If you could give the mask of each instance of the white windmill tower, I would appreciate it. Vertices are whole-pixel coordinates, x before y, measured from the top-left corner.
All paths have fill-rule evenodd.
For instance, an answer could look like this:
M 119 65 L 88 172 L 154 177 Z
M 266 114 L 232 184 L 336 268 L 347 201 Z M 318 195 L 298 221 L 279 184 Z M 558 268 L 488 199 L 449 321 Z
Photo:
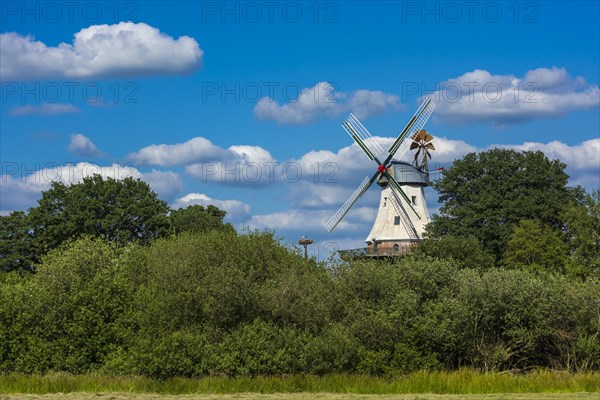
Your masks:
M 343 127 L 363 151 L 367 157 L 377 163 L 377 170 L 371 178 L 367 176 L 357 189 L 337 212 L 324 224 L 330 234 L 356 202 L 375 181 L 382 189 L 377 217 L 366 241 L 368 245 L 367 255 L 386 255 L 403 254 L 422 239 L 425 225 L 430 222 L 423 188 L 429 185 L 428 160 L 431 156 L 429 151 L 436 150 L 430 140 L 434 138 L 422 129 L 435 108 L 435 104 L 430 99 L 426 99 L 386 153 L 361 123 L 352 115 L 344 122 Z M 409 150 L 417 149 L 412 164 L 398 160 Z M 413 140 L 404 141 L 408 137 Z

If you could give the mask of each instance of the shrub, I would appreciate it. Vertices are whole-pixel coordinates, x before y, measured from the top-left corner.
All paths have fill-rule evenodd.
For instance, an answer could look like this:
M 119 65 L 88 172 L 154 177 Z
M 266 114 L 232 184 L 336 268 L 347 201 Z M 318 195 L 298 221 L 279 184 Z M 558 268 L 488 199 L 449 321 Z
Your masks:
M 219 347 L 218 360 L 214 370 L 231 376 L 242 375 L 266 375 L 304 372 L 306 365 L 303 349 L 307 340 L 306 336 L 290 327 L 280 328 L 271 323 L 256 320 L 250 324 L 245 324 L 223 339 Z
M 128 334 L 121 320 L 131 301 L 131 292 L 127 282 L 123 277 L 122 270 L 129 249 L 116 247 L 99 240 L 85 238 L 52 252 L 45 256 L 35 275 L 21 283 L 3 286 L 1 319 L 9 322 L 3 332 L 4 351 L 7 356 L 2 358 L 2 369 L 24 372 L 43 372 L 53 369 L 79 373 L 97 368 L 105 362 L 107 354 L 123 343 Z

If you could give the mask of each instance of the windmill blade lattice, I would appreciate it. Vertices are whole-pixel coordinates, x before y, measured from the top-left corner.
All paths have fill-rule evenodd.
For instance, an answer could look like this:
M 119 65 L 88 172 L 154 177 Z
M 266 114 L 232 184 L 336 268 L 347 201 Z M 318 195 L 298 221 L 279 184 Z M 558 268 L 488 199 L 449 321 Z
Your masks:
M 342 126 L 346 131 L 357 143 L 370 159 L 374 159 L 380 156 L 384 151 L 383 149 L 377 141 L 368 131 L 356 117 L 351 113 L 349 117 Z
M 368 175 L 355 191 L 342 206 L 324 225 L 330 234 L 348 212 L 354 204 L 371 185 L 375 179 L 376 175 L 373 178 L 369 179 Z
M 402 189 L 400 185 L 395 179 L 395 178 L 388 173 L 386 173 L 386 176 L 388 180 L 389 185 L 395 193 L 396 195 L 399 193 L 415 214 L 419 220 L 421 217 L 414 208 L 410 200 L 403 190 Z
M 409 236 L 413 240 L 417 240 L 419 239 L 417 231 L 414 225 L 410 219 L 406 210 L 403 206 L 401 200 L 393 187 L 391 191 L 392 195 L 391 202 L 399 217 L 401 222 L 405 228 Z
M 408 150 L 410 146 L 409 142 L 404 140 L 407 136 L 411 136 L 422 129 L 435 109 L 435 103 L 430 99 L 426 99 L 403 130 L 390 149 L 387 161 L 388 163 L 392 158 L 401 159 Z

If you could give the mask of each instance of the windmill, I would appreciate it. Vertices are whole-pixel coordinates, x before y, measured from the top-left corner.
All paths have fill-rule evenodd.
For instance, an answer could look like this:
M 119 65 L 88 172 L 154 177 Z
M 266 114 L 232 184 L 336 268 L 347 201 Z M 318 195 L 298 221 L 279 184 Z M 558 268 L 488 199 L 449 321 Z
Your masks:
M 343 124 L 344 128 L 367 157 L 378 165 L 372 177 L 367 176 L 342 206 L 325 224 L 326 229 L 331 233 L 342 220 L 356 202 L 375 181 L 382 188 L 379 209 L 374 225 L 366 241 L 371 251 L 377 253 L 378 249 L 395 251 L 420 241 L 425 225 L 430 221 L 423 192 L 423 188 L 429 185 L 428 172 L 428 160 L 431 156 L 430 151 L 436 150 L 430 140 L 434 138 L 422 129 L 433 112 L 435 105 L 430 98 L 425 100 L 401 132 L 386 153 L 358 119 L 352 114 Z M 416 149 L 413 164 L 397 160 L 408 151 Z M 407 136 L 412 140 L 406 141 Z

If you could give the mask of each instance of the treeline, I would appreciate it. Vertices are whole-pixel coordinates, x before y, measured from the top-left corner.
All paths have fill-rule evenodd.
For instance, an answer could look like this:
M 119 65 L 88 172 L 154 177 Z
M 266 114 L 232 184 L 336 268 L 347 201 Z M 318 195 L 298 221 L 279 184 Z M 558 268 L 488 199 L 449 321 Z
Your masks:
M 33 272 L 41 257 L 49 251 L 57 248 L 66 241 L 75 239 L 85 235 L 101 238 L 121 246 L 132 243 L 147 244 L 153 240 L 182 232 L 206 232 L 210 230 L 235 231 L 231 224 L 222 222 L 226 212 L 212 205 L 204 206 L 194 205 L 181 209 L 171 210 L 165 201 L 159 199 L 156 193 L 152 191 L 148 184 L 138 179 L 128 178 L 122 180 L 106 179 L 99 175 L 83 178 L 81 183 L 66 185 L 60 182 L 52 182 L 50 189 L 43 192 L 38 204 L 27 211 L 16 211 L 6 216 L 0 216 L 0 271 Z
M 82 238 L 46 255 L 34 274 L 3 274 L 0 289 L 0 372 L 35 372 L 64 371 L 78 373 L 94 371 L 109 374 L 143 375 L 158 378 L 223 374 L 234 376 L 303 373 L 317 374 L 338 373 L 394 374 L 413 371 L 471 367 L 487 370 L 508 370 L 541 367 L 575 370 L 600 369 L 600 281 L 563 275 L 519 270 L 466 268 L 458 262 L 415 255 L 389 263 L 362 261 L 323 264 L 308 260 L 284 247 L 268 233 L 237 233 L 212 231 L 204 234 L 186 233 L 155 241 L 148 246 L 135 245 L 119 246 L 101 239 Z
M 284 246 L 268 232 L 237 232 L 222 220 L 226 213 L 212 206 L 172 210 L 143 182 L 131 179 L 119 181 L 93 176 L 71 186 L 54 183 L 34 208 L 0 218 L 0 314 L 0 372 L 96 372 L 119 375 L 142 375 L 160 379 L 177 376 L 359 373 L 385 375 L 415 371 L 471 367 L 484 370 L 525 370 L 538 367 L 574 370 L 600 370 L 600 189 L 588 194 L 581 188 L 568 188 L 563 163 L 549 160 L 541 153 L 493 150 L 459 159 L 435 185 L 444 206 L 428 227 L 428 237 L 413 255 L 389 261 L 305 260 L 298 251 Z

